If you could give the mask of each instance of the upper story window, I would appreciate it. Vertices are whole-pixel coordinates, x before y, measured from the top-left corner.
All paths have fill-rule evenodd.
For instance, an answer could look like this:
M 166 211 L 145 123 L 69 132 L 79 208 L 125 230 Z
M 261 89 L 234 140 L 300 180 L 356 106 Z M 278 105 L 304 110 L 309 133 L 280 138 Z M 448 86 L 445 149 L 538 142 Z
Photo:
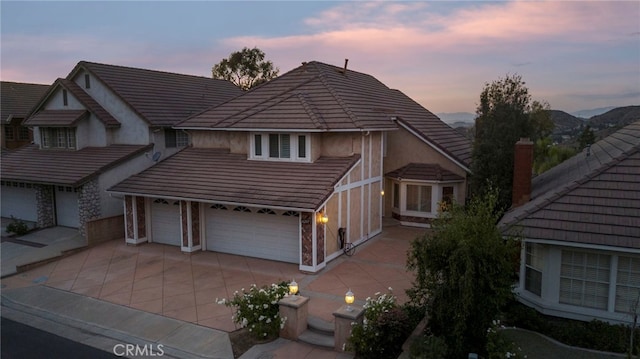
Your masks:
M 165 148 L 186 147 L 189 143 L 188 135 L 185 131 L 171 129 L 165 129 Z
M 75 128 L 40 128 L 41 140 L 42 149 L 43 148 L 76 149 L 76 139 Z
M 310 143 L 308 134 L 269 133 L 253 133 L 251 136 L 250 147 L 250 158 L 255 159 L 278 160 L 300 161 L 309 162 Z

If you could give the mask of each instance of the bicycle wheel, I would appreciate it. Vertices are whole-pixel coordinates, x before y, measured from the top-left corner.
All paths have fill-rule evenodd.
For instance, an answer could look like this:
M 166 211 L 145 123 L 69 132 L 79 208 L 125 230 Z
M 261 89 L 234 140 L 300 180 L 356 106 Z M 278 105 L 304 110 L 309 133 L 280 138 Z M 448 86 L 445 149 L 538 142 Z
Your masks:
M 344 248 L 344 252 L 347 256 L 351 256 L 355 253 L 355 249 L 356 249 L 354 245 L 352 245 L 354 244 L 349 242 L 348 244 L 347 242 Z

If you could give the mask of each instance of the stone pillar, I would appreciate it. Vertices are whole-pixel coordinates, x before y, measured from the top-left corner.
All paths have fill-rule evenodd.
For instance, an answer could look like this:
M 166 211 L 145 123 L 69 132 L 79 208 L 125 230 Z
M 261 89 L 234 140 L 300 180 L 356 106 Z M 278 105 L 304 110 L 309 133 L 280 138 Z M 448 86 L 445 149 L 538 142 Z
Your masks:
M 54 186 L 48 185 L 35 185 L 36 196 L 37 206 L 37 227 L 42 228 L 50 227 L 54 225 L 54 198 L 53 196 Z
M 101 202 L 99 190 L 98 181 L 95 179 L 88 182 L 79 188 L 78 200 L 79 212 L 79 230 L 81 235 L 86 237 L 86 224 L 89 220 L 101 217 L 101 207 L 100 202 Z
M 307 329 L 308 319 L 308 306 L 309 298 L 298 295 L 296 296 L 291 296 L 283 298 L 279 302 L 279 313 L 281 317 L 287 318 L 284 326 L 280 332 L 280 336 L 286 339 L 297 340 L 300 334 Z
M 335 328 L 334 337 L 335 341 L 334 350 L 339 351 L 343 351 L 349 337 L 350 337 L 352 328 L 352 323 L 362 323 L 364 315 L 364 310 L 362 306 L 350 305 L 351 311 L 347 310 L 347 306 L 345 304 L 333 313 L 335 320 Z

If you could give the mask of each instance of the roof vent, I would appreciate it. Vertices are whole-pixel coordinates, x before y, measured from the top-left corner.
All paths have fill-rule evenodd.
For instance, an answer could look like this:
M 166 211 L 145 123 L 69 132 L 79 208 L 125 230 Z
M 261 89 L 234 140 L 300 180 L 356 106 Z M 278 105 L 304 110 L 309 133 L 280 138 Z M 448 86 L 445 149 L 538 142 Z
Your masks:
M 348 63 L 349 59 L 345 59 L 344 66 L 342 72 L 344 74 L 346 74 L 347 68 Z

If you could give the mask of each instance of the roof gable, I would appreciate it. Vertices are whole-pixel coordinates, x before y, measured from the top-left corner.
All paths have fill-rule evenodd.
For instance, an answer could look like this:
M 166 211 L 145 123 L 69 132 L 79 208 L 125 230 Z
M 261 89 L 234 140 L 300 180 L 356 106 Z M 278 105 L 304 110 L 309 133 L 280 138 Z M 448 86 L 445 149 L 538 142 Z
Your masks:
M 563 241 L 624 247 L 640 249 L 640 169 L 640 120 L 595 143 L 586 150 L 532 180 L 532 200 L 524 205 L 513 209 L 506 213 L 500 223 L 505 233 L 515 229 L 522 229 L 526 238 L 533 239 Z
M 153 126 L 169 127 L 182 120 L 209 107 L 217 105 L 241 94 L 243 91 L 228 81 L 203 77 L 127 67 L 80 61 L 66 79 L 71 79 L 83 69 L 87 71 L 97 78 L 135 111 L 141 117 Z

